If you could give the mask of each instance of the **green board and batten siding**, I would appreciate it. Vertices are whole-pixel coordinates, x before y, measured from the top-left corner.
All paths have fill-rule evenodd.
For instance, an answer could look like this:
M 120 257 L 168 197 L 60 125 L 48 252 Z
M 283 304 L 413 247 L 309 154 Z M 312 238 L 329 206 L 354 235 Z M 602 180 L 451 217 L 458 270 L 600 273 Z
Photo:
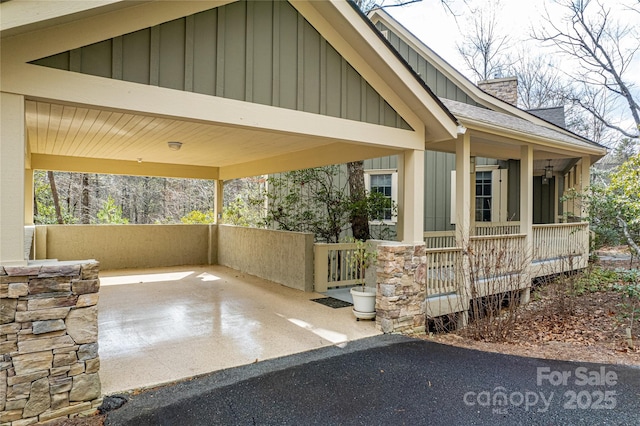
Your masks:
M 455 169 L 455 154 L 430 151 L 425 151 L 425 177 L 424 181 L 425 199 L 424 231 L 437 231 L 454 229 L 450 222 L 451 214 L 451 171 Z M 438 70 L 415 50 L 382 23 L 378 22 L 376 26 L 386 37 L 390 44 L 413 69 L 427 85 L 436 96 L 482 107 L 478 104 L 453 82 Z M 386 157 L 379 159 L 365 161 L 365 169 L 394 169 L 398 166 L 396 157 Z M 477 165 L 497 164 L 496 160 L 491 159 L 477 158 Z
M 452 81 L 430 63 L 415 50 L 382 23 L 378 22 L 376 26 L 386 37 L 390 44 L 413 69 L 427 85 L 435 95 L 441 98 L 449 99 L 479 107 L 483 107 L 477 103 Z
M 101 42 L 34 61 L 39 65 L 104 77 L 256 103 L 405 129 L 411 128 L 397 113 L 322 36 L 286 1 L 240 1 Z

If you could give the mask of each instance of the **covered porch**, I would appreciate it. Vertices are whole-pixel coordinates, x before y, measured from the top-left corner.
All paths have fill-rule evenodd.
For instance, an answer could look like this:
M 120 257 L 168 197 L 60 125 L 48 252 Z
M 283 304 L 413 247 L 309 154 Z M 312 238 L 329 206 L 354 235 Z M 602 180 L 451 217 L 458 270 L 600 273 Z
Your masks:
M 455 138 L 456 121 L 382 42 L 348 2 L 119 2 L 78 2 L 70 7 L 44 2 L 37 15 L 24 2 L 2 2 L 2 49 L 0 91 L 0 263 L 3 362 L 0 382 L 11 394 L 9 421 L 42 421 L 96 409 L 104 392 L 151 385 L 220 368 L 347 341 L 377 333 L 373 323 L 355 323 L 348 308 L 338 315 L 330 308 L 314 302 L 309 236 L 222 226 L 150 225 L 36 227 L 34 252 L 25 238 L 25 226 L 33 226 L 33 170 L 207 179 L 217 182 L 215 214 L 220 220 L 225 180 L 393 155 L 401 157 L 399 179 L 404 190 L 399 201 L 399 237 L 410 242 L 421 238 L 423 157 L 425 142 Z M 115 277 L 107 272 L 100 291 L 98 269 L 177 267 L 175 279 L 158 282 L 160 272 L 135 273 L 135 284 L 109 284 Z M 50 403 L 34 406 L 26 401 L 40 395 Z M 220 345 L 215 358 L 201 352 Z M 125 371 L 132 382 L 108 373 Z M 155 365 L 155 372 L 145 372 L 145 363 Z M 92 257 L 102 264 L 80 261 Z M 335 320 L 350 318 L 338 327 Z M 183 360 L 197 358 L 192 366 Z M 6 394 L 0 400 L 4 411 Z

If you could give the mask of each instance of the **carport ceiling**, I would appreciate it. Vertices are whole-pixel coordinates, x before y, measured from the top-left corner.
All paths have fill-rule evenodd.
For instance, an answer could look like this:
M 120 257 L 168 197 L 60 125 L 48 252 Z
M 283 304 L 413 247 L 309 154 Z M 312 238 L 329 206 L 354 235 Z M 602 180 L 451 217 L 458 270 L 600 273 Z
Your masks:
M 303 137 L 282 133 L 255 130 L 244 128 L 130 113 L 105 110 L 39 101 L 26 101 L 26 119 L 29 148 L 32 154 L 37 154 L 118 160 L 152 162 L 211 167 L 223 167 L 235 164 L 255 161 L 284 154 L 325 146 L 337 141 L 318 137 Z M 180 151 L 171 151 L 167 145 L 170 140 L 184 143 Z

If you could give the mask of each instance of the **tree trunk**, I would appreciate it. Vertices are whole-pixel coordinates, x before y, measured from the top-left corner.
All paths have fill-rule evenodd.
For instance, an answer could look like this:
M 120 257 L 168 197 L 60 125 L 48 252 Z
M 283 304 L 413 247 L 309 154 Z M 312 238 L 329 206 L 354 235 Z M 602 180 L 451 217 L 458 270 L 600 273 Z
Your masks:
M 355 207 L 352 211 L 350 220 L 353 236 L 356 239 L 364 241 L 370 238 L 370 232 L 366 204 L 366 196 L 364 176 L 364 161 L 358 161 L 347 163 L 349 192 L 352 202 Z
M 81 206 L 81 224 L 90 224 L 90 211 L 89 180 L 89 175 L 85 173 L 82 176 L 82 183 Z
M 48 171 L 47 174 L 50 183 L 56 216 L 57 222 L 59 225 L 64 223 L 60 208 L 59 199 L 57 188 L 55 182 L 54 174 L 52 171 Z
M 631 250 L 636 253 L 636 256 L 640 257 L 640 247 L 636 244 L 631 235 L 629 231 L 628 226 L 625 220 L 619 215 L 616 218 L 622 230 L 626 240 Z

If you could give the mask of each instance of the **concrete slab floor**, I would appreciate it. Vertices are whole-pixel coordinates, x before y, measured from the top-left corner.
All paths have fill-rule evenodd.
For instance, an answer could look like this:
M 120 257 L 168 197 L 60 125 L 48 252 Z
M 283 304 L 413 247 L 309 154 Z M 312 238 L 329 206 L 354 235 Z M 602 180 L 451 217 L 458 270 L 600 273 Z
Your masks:
M 309 300 L 323 296 L 317 293 L 305 293 L 221 266 L 187 266 L 144 270 L 104 271 L 100 273 L 101 282 L 99 308 L 100 377 L 104 394 L 152 386 L 205 373 L 332 345 L 343 347 L 350 341 L 380 334 L 372 321 L 356 321 L 350 307 L 334 309 Z

